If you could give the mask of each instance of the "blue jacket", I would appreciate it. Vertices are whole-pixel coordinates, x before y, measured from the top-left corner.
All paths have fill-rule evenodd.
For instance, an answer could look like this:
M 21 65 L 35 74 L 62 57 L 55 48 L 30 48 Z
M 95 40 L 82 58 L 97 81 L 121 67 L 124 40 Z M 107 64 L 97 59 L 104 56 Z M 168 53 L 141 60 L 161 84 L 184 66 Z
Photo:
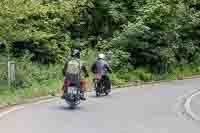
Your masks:
M 102 59 L 98 59 L 92 66 L 92 72 L 94 73 L 98 73 L 102 75 L 107 75 L 108 72 L 111 72 L 111 69 L 109 65 L 106 61 Z

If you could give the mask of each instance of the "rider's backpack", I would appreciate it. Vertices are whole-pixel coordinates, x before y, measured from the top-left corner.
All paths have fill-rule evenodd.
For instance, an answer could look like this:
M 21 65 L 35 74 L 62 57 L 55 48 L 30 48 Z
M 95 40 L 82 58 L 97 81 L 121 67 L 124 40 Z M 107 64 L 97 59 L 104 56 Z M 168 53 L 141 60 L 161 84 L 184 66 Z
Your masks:
M 70 82 L 75 83 L 77 83 L 80 79 L 80 61 L 76 59 L 73 59 L 69 61 L 67 67 L 66 72 L 66 76 L 67 80 L 70 80 Z

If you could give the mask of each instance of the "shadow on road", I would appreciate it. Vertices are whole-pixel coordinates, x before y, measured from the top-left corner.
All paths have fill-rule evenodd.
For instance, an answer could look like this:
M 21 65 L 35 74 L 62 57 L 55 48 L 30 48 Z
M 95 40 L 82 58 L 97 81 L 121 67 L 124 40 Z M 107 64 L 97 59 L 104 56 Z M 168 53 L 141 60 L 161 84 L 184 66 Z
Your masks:
M 90 98 L 94 98 L 101 99 L 110 98 L 114 96 L 110 95 L 105 96 L 107 95 L 102 95 L 97 97 L 96 95 L 91 95 L 87 97 Z
M 71 108 L 67 105 L 59 105 L 61 106 L 56 106 L 52 109 L 58 111 L 66 111 L 73 112 L 82 111 L 83 109 L 83 107 L 82 106 L 78 106 L 74 108 Z

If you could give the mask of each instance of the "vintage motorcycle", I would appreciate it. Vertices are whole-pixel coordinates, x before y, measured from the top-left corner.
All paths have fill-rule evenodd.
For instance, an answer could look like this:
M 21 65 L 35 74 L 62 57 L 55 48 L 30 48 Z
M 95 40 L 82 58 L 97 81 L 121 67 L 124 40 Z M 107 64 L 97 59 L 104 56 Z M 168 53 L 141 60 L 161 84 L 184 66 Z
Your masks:
M 103 94 L 108 95 L 110 92 L 111 91 L 107 89 L 105 85 L 105 81 L 100 74 L 96 74 L 93 83 L 94 81 L 94 86 L 96 94 L 97 97 L 101 96 Z

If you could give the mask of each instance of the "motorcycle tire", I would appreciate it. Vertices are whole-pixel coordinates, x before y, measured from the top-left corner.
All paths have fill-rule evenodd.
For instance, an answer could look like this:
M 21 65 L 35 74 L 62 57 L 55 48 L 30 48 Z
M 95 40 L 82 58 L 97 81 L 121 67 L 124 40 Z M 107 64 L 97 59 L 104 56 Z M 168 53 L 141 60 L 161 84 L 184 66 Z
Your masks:
M 109 93 L 107 92 L 105 92 L 106 97 Z

